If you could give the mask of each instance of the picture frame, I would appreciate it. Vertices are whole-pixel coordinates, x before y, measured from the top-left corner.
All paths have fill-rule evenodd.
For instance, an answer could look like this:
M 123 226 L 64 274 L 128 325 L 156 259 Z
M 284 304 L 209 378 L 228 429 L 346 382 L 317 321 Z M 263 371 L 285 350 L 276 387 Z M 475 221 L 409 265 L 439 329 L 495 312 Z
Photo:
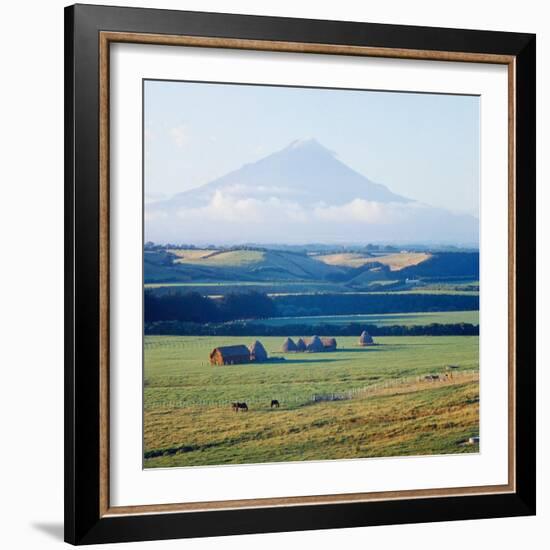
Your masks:
M 535 514 L 535 176 L 535 35 L 527 34 L 377 24 L 86 5 L 74 5 L 65 9 L 65 536 L 67 543 L 83 544 L 213 536 L 531 515 Z M 109 183 L 110 167 L 116 160 L 111 157 L 109 85 L 111 76 L 110 47 L 117 43 L 255 51 L 505 65 L 508 72 L 508 372 L 508 483 L 498 485 L 389 491 L 377 493 L 349 492 L 337 495 L 310 495 L 224 501 L 112 506 L 110 498 L 110 350 L 113 343 L 110 327 L 110 272 L 112 227 Z

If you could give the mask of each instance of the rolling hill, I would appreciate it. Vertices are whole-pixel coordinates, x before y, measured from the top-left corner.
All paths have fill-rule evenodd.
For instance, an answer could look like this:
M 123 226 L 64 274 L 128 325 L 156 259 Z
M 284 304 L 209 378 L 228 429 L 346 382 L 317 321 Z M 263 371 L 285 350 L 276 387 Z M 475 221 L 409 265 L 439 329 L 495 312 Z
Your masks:
M 310 257 L 306 254 L 273 250 L 213 250 L 202 251 L 182 249 L 171 249 L 163 251 L 145 251 L 144 258 L 145 283 L 180 281 L 315 281 L 330 280 L 335 277 L 346 278 L 347 269 L 336 266 L 331 266 Z
M 338 285 L 352 289 L 370 288 L 373 283 L 382 284 L 386 282 L 403 283 L 409 278 L 431 280 L 454 278 L 478 280 L 479 256 L 476 252 L 439 253 L 417 253 L 405 252 L 373 256 L 366 254 L 344 252 L 327 255 L 310 255 L 307 251 L 299 252 L 284 250 L 252 248 L 208 249 L 188 248 L 158 248 L 144 250 L 144 276 L 146 284 L 165 283 L 182 283 L 193 284 L 208 283 L 261 284 L 306 283 L 327 285 Z
M 381 255 L 369 255 L 358 253 L 342 253 L 322 255 L 316 256 L 316 259 L 330 265 L 342 266 L 359 268 L 371 264 L 380 264 L 388 266 L 391 271 L 399 271 L 404 268 L 420 264 L 432 256 L 428 253 L 422 252 L 413 252 L 411 253 L 400 253 Z

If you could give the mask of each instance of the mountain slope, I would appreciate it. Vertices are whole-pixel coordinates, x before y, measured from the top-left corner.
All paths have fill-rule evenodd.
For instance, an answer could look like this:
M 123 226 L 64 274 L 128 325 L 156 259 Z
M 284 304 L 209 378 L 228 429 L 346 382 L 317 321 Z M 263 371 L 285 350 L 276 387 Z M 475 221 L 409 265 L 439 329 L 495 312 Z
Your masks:
M 176 195 L 169 200 L 145 204 L 145 238 L 158 243 L 183 242 L 204 245 L 211 243 L 236 245 L 250 242 L 292 244 L 311 242 L 327 243 L 406 242 L 477 244 L 479 237 L 478 220 L 472 216 L 452 213 L 446 210 L 420 203 L 394 193 L 384 186 L 373 182 L 338 160 L 334 154 L 314 140 L 294 141 L 289 146 L 258 161 L 244 166 L 200 187 Z
M 228 192 L 233 196 L 245 198 L 277 197 L 292 200 L 302 204 L 310 204 L 321 201 L 331 205 L 341 205 L 358 198 L 370 201 L 383 202 L 411 202 L 406 198 L 393 193 L 387 187 L 373 182 L 338 160 L 334 154 L 315 140 L 297 140 L 282 150 L 272 154 L 254 163 L 247 164 L 242 167 L 198 188 L 178 194 L 168 201 L 163 201 L 162 206 L 171 209 L 203 206 L 209 203 L 217 192 Z

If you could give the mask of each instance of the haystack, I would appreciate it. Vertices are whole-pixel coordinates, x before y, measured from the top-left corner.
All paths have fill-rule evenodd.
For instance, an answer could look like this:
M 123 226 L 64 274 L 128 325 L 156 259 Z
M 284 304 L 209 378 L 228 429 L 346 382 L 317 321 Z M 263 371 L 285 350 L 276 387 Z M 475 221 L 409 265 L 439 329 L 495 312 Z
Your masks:
M 306 351 L 307 347 L 307 346 L 303 338 L 299 338 L 296 344 L 296 351 L 298 352 L 302 352 Z
M 371 336 L 365 331 L 363 331 L 360 336 L 359 341 L 359 345 L 363 346 L 367 346 L 375 344 Z
M 268 355 L 266 350 L 260 341 L 256 340 L 249 348 L 251 362 L 252 361 L 260 362 L 268 359 Z
M 317 336 L 313 336 L 309 342 L 307 344 L 307 351 L 310 352 L 320 352 L 324 351 L 324 347 L 322 342 L 320 338 Z
M 287 337 L 283 344 L 282 349 L 283 352 L 293 352 L 297 351 L 297 347 L 295 342 L 289 337 Z
M 324 337 L 320 339 L 322 343 L 325 351 L 332 351 L 336 350 L 337 346 L 337 343 L 335 338 L 331 337 Z

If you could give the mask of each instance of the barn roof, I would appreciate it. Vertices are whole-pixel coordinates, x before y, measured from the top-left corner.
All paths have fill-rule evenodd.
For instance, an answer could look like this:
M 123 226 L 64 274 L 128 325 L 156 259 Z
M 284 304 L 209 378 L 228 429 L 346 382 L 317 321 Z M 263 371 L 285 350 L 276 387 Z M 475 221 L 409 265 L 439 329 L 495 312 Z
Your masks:
M 245 355 L 249 355 L 249 349 L 244 345 L 233 345 L 231 346 L 222 346 L 215 348 L 212 352 L 218 351 L 225 357 L 240 356 Z

